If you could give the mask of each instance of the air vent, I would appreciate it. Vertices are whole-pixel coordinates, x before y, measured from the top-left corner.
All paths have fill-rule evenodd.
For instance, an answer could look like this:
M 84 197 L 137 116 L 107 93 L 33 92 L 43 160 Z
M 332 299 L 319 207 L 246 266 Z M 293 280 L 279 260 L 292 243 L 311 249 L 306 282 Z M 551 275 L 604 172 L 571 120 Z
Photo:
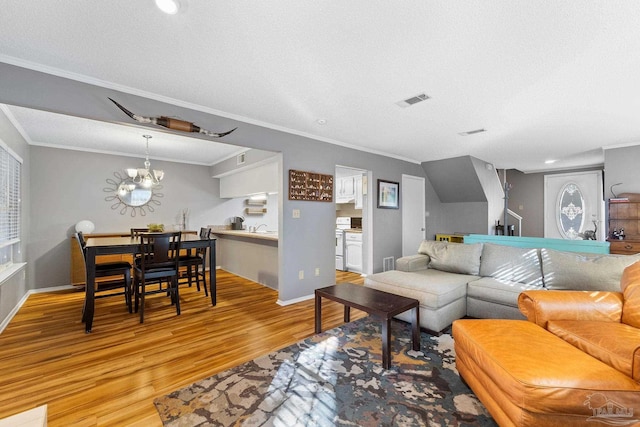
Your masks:
M 245 157 L 246 153 L 242 153 L 238 155 L 237 156 L 237 165 L 241 165 L 245 163 L 246 159 Z
M 383 258 L 383 271 L 386 271 L 395 270 L 395 265 L 394 258 L 392 257 L 387 257 Z
M 484 132 L 486 132 L 486 129 L 482 128 L 483 129 L 478 129 L 470 131 L 464 132 L 460 132 L 459 135 L 463 136 L 467 136 Z
M 430 99 L 430 97 L 424 93 L 417 95 L 407 99 L 397 102 L 396 104 L 401 107 L 404 108 L 411 106 L 423 101 Z

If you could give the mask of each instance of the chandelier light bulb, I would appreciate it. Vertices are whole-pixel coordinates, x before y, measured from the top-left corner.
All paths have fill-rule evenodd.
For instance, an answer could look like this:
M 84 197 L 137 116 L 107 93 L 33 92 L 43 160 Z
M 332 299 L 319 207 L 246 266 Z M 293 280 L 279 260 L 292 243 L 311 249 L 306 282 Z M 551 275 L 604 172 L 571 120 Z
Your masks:
M 155 0 L 156 6 L 163 12 L 170 15 L 174 15 L 179 11 L 180 7 L 179 2 L 176 0 Z
M 145 157 L 144 168 L 127 168 L 125 171 L 128 176 L 134 184 L 122 185 L 118 188 L 118 194 L 123 195 L 121 191 L 128 192 L 126 191 L 132 192 L 135 188 L 135 184 L 138 184 L 145 188 L 150 188 L 158 184 L 164 177 L 164 170 L 151 170 L 150 167 L 151 166 L 149 158 L 149 139 L 153 137 L 150 135 L 142 135 L 146 140 L 146 153 Z

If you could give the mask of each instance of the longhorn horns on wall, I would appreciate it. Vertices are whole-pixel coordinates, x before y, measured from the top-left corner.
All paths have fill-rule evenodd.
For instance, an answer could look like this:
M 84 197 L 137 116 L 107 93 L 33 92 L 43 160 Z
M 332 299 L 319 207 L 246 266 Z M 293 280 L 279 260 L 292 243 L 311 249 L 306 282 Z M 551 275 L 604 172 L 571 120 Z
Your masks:
M 190 122 L 164 116 L 156 117 L 146 117 L 134 114 L 113 99 L 107 98 L 110 100 L 121 110 L 127 115 L 133 119 L 141 123 L 149 123 L 161 126 L 173 130 L 188 132 L 200 133 L 210 137 L 219 138 L 229 134 L 236 130 L 237 127 L 229 131 L 222 133 L 217 133 L 206 130 Z

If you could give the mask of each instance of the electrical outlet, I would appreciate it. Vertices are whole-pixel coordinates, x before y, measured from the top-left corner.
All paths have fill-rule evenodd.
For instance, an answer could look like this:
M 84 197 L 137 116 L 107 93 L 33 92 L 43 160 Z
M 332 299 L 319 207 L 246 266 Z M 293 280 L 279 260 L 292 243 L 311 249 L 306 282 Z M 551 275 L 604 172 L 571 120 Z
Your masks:
M 299 280 L 303 280 L 304 278 L 304 272 L 305 271 L 301 270 L 299 272 Z
M 321 269 L 317 268 L 315 270 L 315 276 L 319 276 L 320 274 L 320 270 Z
M 300 218 L 300 210 L 298 209 L 293 209 L 292 216 L 294 218 Z

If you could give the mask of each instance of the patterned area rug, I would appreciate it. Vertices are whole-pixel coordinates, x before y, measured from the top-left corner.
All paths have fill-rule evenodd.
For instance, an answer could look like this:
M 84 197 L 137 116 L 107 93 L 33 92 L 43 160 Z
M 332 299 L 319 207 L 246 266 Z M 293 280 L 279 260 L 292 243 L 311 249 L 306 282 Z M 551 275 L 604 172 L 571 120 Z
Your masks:
M 367 317 L 325 332 L 193 384 L 154 401 L 165 426 L 423 426 L 496 426 L 483 406 L 461 380 L 456 370 L 452 336 L 446 333 L 437 338 L 422 331 L 420 352 L 411 350 L 410 325 L 399 321 L 392 322 L 392 367 L 388 371 L 381 368 L 381 325 L 374 317 Z

